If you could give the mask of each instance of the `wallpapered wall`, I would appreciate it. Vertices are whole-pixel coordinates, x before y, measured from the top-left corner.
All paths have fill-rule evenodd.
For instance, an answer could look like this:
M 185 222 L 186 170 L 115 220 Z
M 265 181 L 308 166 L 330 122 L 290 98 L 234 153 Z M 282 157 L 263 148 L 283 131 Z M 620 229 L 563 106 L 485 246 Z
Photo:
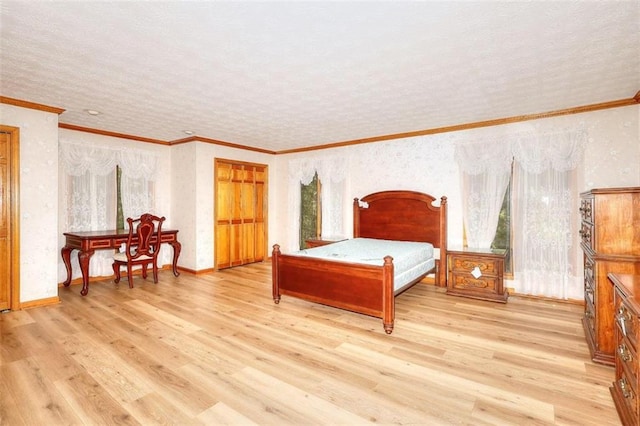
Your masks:
M 183 248 L 179 265 L 197 271 L 213 267 L 214 246 L 213 241 L 213 161 L 215 157 L 265 164 L 269 165 L 269 247 L 277 242 L 287 241 L 291 220 L 287 208 L 288 175 L 287 164 L 290 158 L 336 155 L 347 158 L 349 166 L 344 212 L 345 230 L 351 233 L 351 200 L 369 193 L 389 189 L 407 189 L 427 192 L 437 197 L 447 195 L 449 204 L 449 244 L 462 241 L 462 224 L 458 169 L 453 158 L 453 141 L 519 131 L 524 126 L 531 126 L 542 131 L 582 125 L 588 130 L 588 142 L 583 164 L 578 171 L 581 191 L 596 187 L 640 186 L 640 105 L 454 133 L 411 138 L 295 154 L 275 156 L 202 143 L 191 143 L 169 147 L 58 129 L 58 115 L 0 104 L 0 123 L 20 128 L 21 143 L 20 156 L 21 302 L 55 297 L 58 291 L 59 273 L 59 242 L 63 229 L 59 229 L 58 210 L 58 137 L 107 145 L 134 146 L 138 149 L 153 149 L 161 153 L 163 173 L 158 186 L 159 208 L 166 209 L 168 226 L 179 229 Z
M 621 187 L 640 186 L 640 105 L 621 108 L 604 110 L 588 114 L 587 127 L 589 136 L 585 156 L 582 180 L 582 190 L 603 187 Z
M 21 108 L 0 103 L 0 124 L 20 128 L 20 173 L 19 177 L 20 191 L 19 213 L 20 223 L 20 301 L 26 301 L 51 298 L 58 296 L 57 281 L 57 261 L 59 257 L 58 242 L 58 179 L 58 114 Z

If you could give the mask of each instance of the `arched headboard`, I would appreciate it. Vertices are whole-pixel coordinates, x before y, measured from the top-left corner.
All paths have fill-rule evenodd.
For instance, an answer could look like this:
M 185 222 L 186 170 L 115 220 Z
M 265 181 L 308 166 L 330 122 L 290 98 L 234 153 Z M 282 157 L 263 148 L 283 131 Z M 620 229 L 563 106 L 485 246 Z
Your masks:
M 353 204 L 354 216 L 353 220 L 354 232 L 354 238 L 360 237 L 392 240 L 428 242 L 440 250 L 439 281 L 440 285 L 446 282 L 447 219 L 447 197 L 441 196 L 439 206 L 432 205 L 436 198 L 430 195 L 414 191 L 395 190 L 378 192 L 366 196 L 360 199 L 355 198 Z

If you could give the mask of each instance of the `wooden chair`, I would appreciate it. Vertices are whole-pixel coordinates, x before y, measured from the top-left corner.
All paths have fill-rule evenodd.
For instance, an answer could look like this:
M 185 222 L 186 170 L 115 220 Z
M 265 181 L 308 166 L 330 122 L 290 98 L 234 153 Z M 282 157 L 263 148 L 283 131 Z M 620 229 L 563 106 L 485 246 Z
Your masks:
M 126 266 L 128 279 L 130 288 L 133 288 L 132 267 L 138 265 L 142 265 L 142 278 L 147 279 L 147 266 L 152 263 L 154 283 L 158 283 L 158 275 L 157 256 L 160 249 L 161 233 L 162 224 L 166 218 L 155 216 L 147 213 L 141 215 L 141 217 L 136 219 L 128 218 L 129 231 L 125 251 L 116 253 L 114 256 L 113 268 L 115 276 L 115 283 L 119 283 L 121 277 L 120 272 L 121 267 Z

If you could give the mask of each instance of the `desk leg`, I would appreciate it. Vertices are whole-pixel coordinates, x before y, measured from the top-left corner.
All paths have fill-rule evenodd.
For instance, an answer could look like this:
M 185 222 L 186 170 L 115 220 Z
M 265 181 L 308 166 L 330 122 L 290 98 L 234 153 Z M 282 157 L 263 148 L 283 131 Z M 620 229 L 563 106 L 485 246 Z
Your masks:
M 177 269 L 177 263 L 181 250 L 181 245 L 182 244 L 177 241 L 172 241 L 174 242 L 170 242 L 170 244 L 173 248 L 174 251 L 173 256 L 173 264 L 172 262 L 173 273 L 176 277 L 180 275 L 179 271 Z
M 67 287 L 71 284 L 72 270 L 70 260 L 70 254 L 73 249 L 73 248 L 66 246 L 64 246 L 61 250 L 61 254 L 67 273 L 67 277 L 65 281 L 63 283 L 65 287 Z
M 93 249 L 88 251 L 78 251 L 78 257 L 80 266 L 82 274 L 83 283 L 83 287 L 80 293 L 84 296 L 88 295 L 89 279 L 89 262 L 91 257 L 94 253 Z

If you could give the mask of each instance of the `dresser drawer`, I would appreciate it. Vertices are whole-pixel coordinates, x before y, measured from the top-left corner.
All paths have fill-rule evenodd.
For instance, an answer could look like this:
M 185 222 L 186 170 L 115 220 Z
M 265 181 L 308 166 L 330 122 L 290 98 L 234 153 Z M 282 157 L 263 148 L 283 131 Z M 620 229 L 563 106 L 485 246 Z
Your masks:
M 594 283 L 591 281 L 585 280 L 585 286 L 584 290 L 585 300 L 589 302 L 590 304 L 594 305 L 595 303 L 595 296 Z
M 616 355 L 617 363 L 620 367 L 621 371 L 624 371 L 626 376 L 630 378 L 635 378 L 636 371 L 638 371 L 638 364 L 637 353 L 631 348 L 627 339 L 621 339 L 616 349 Z M 636 394 L 637 394 L 637 380 L 630 380 L 629 382 Z
M 586 246 L 591 248 L 593 251 L 594 247 L 593 234 L 594 234 L 593 229 L 593 225 L 583 221 L 580 228 L 579 233 L 580 234 L 582 243 Z
M 590 300 L 585 300 L 585 315 L 586 325 L 588 326 L 588 330 L 593 336 L 595 332 L 595 311 L 594 304 L 589 301 Z
M 616 325 L 621 336 L 624 336 L 629 345 L 635 353 L 637 350 L 637 341 L 636 337 L 639 329 L 638 318 L 628 306 L 622 300 L 622 303 L 616 303 L 615 319 Z
M 633 378 L 628 376 L 623 369 L 619 378 L 617 378 L 613 384 L 617 392 L 621 397 L 616 401 L 617 404 L 618 400 L 624 406 L 623 410 L 632 418 L 632 424 L 637 424 L 638 418 L 638 403 L 637 394 L 633 387 L 630 384 Z
M 590 257 L 585 255 L 584 258 L 584 276 L 585 280 L 588 280 L 593 283 L 594 281 L 594 262 Z
M 581 199 L 580 207 L 579 209 L 582 221 L 587 221 L 585 222 L 593 223 L 593 214 L 594 198 L 590 197 L 585 197 Z
M 454 255 L 449 255 L 451 266 L 451 272 L 456 273 L 471 273 L 477 267 L 479 272 L 483 275 L 497 275 L 502 273 L 504 261 L 500 259 L 484 258 L 472 258 L 468 256 Z

